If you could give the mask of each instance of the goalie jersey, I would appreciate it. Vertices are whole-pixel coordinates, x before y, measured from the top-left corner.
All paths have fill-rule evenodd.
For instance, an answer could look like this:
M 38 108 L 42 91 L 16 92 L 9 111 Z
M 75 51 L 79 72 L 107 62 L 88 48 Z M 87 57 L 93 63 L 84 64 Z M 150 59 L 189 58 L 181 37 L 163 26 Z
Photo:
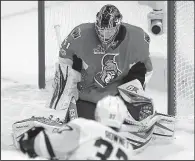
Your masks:
M 88 120 L 83 118 L 80 118 L 73 120 L 63 127 L 62 128 L 54 129 L 52 133 L 51 132 L 47 132 L 48 137 L 54 153 L 57 159 L 76 160 L 130 160 L 133 156 L 133 152 L 132 147 L 128 140 L 124 138 L 118 133 L 112 129 L 97 122 L 92 120 Z M 47 145 L 45 142 L 44 135 L 41 133 L 36 137 L 34 146 L 35 150 L 38 155 L 43 157 L 50 158 L 48 151 Z
M 70 59 L 72 60 L 74 54 L 81 58 L 83 62 L 82 77 L 82 81 L 80 82 L 78 87 L 80 91 L 90 94 L 89 90 L 93 85 L 97 88 L 105 88 L 111 83 L 121 79 L 128 74 L 129 69 L 135 64 L 139 62 L 143 62 L 145 64 L 147 71 L 152 71 L 152 67 L 149 56 L 149 48 L 150 38 L 141 28 L 125 23 L 120 26 L 119 32 L 114 41 L 107 47 L 103 47 L 96 33 L 95 27 L 95 23 L 85 23 L 87 24 L 82 24 L 74 28 L 67 38 L 62 42 L 62 46 L 60 50 L 59 55 L 61 58 Z

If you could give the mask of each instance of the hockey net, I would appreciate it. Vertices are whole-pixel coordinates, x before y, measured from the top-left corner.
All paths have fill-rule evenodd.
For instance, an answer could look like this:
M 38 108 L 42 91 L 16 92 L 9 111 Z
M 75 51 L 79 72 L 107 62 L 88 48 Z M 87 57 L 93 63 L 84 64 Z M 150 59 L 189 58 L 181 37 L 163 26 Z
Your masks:
M 176 79 L 175 84 L 176 86 L 175 97 L 177 112 L 182 116 L 187 116 L 189 119 L 189 115 L 194 117 L 194 2 L 192 1 L 177 1 L 176 4 L 176 9 L 175 13 L 176 19 L 176 23 L 175 27 L 177 36 L 175 43 L 176 47 L 175 60 L 173 63 L 175 66 L 175 71 Z M 87 1 L 80 2 L 74 1 L 65 1 L 67 2 L 59 1 L 52 2 L 47 0 L 45 3 L 45 26 L 46 34 L 45 32 L 46 48 L 46 79 L 48 83 L 53 78 L 55 70 L 55 65 L 54 65 L 58 58 L 58 47 L 57 40 L 54 28 L 55 25 L 60 25 L 61 30 L 60 31 L 61 38 L 64 39 L 74 27 L 82 23 L 93 22 L 95 21 L 95 15 L 104 4 L 111 3 L 104 1 L 93 2 Z M 152 10 L 147 6 L 140 5 L 135 1 L 128 2 L 128 1 L 121 2 L 113 1 L 112 4 L 116 5 L 122 13 L 124 18 L 123 21 L 140 27 L 147 31 L 148 29 L 147 14 Z M 151 45 L 150 47 L 151 53 L 154 52 L 160 53 L 159 56 L 163 56 L 167 57 L 167 37 L 166 24 L 165 26 L 165 34 L 159 36 L 155 36 L 150 33 L 151 39 Z
M 176 90 L 175 97 L 178 114 L 181 116 L 184 116 L 184 118 L 194 119 L 194 2 L 192 1 L 177 1 L 175 2 L 176 8 L 175 13 L 176 23 L 175 28 L 176 38 L 175 42 L 176 48 L 174 65 L 175 67 L 175 74 L 176 78 L 175 80 L 176 86 L 175 84 Z

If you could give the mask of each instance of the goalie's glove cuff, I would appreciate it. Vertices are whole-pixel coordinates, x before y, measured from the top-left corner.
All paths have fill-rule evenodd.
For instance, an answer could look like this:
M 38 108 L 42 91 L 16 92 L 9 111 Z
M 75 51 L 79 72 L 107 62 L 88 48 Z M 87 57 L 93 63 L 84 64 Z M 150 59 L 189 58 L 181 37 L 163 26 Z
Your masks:
M 145 100 L 150 100 L 152 99 L 148 97 L 143 89 L 143 88 L 140 81 L 136 79 L 135 80 L 128 82 L 119 86 L 118 85 L 118 90 L 120 94 L 125 101 L 129 103 L 138 102 L 142 100 L 142 101 Z

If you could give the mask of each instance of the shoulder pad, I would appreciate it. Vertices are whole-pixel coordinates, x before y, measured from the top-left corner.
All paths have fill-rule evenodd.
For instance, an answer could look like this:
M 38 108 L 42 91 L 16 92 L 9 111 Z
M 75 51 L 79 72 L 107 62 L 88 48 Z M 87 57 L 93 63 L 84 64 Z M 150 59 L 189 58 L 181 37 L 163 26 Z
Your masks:
M 89 31 L 93 29 L 94 31 L 94 23 L 83 23 L 85 24 L 81 24 L 77 26 L 71 31 L 70 35 L 71 35 L 73 39 L 76 39 L 82 36 L 82 37 L 86 35 L 86 33 L 91 32 Z

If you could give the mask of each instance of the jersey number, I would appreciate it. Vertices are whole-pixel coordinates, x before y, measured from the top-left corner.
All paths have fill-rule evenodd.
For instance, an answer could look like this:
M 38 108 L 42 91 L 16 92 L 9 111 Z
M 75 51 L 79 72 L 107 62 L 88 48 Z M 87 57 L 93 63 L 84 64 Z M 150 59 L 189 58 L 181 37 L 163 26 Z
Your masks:
M 113 147 L 111 143 L 107 141 L 102 139 L 98 139 L 98 141 L 97 139 L 94 145 L 97 147 L 101 147 L 103 144 L 106 148 L 106 149 L 104 153 L 104 154 L 97 152 L 96 156 L 100 158 L 102 160 L 107 160 L 110 156 L 113 150 Z M 116 156 L 119 160 L 128 160 L 128 158 L 126 154 L 119 148 L 117 151 Z

